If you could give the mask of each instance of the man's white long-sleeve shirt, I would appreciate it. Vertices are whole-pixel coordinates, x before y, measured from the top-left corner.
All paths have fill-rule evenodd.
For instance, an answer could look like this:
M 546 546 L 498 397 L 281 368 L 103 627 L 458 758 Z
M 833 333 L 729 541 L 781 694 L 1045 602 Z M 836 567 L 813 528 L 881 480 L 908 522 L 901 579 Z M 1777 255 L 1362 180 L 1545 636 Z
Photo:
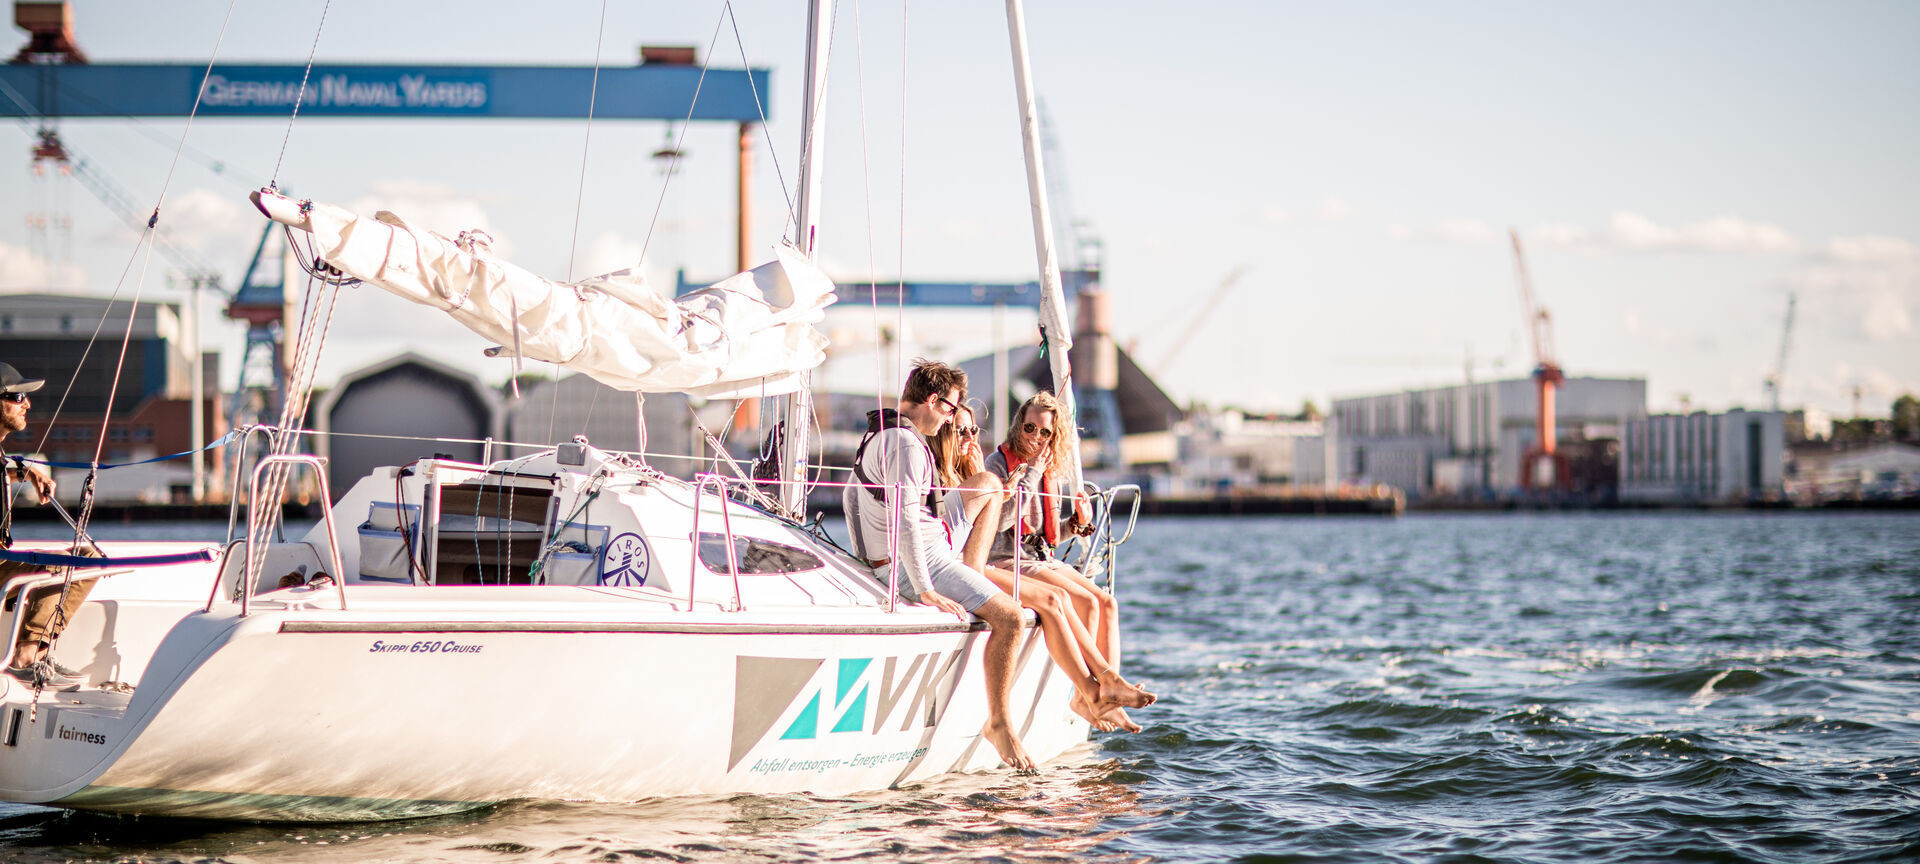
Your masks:
M 867 443 L 859 467 L 878 488 L 851 485 L 843 491 L 843 503 L 856 554 L 869 560 L 891 559 L 909 583 L 903 593 L 915 598 L 933 590 L 928 574 L 927 557 L 931 551 L 946 548 L 944 525 L 924 506 L 934 482 L 933 456 L 921 437 L 911 426 L 882 429 Z M 890 532 L 897 537 L 897 545 L 889 542 Z M 875 499 L 876 490 L 884 501 Z

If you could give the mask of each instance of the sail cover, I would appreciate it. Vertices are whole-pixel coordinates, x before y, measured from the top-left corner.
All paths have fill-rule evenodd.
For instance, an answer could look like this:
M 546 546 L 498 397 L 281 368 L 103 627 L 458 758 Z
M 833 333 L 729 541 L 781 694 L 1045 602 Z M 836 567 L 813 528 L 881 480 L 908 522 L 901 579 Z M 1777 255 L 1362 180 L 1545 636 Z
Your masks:
M 414 302 L 440 309 L 474 332 L 500 345 L 488 353 L 509 357 L 517 346 L 522 357 L 563 365 L 617 389 L 645 392 L 680 392 L 711 398 L 740 398 L 784 394 L 799 388 L 801 374 L 823 362 L 827 340 L 814 327 L 835 298 L 833 282 L 794 248 L 778 247 L 776 260 L 672 301 L 651 290 L 634 271 L 623 270 L 572 283 L 549 280 L 493 256 L 481 232 L 465 232 L 456 240 L 411 225 L 387 210 L 368 219 L 339 207 L 313 202 L 295 202 L 263 189 L 252 198 L 269 218 L 312 233 L 318 257 L 336 269 Z

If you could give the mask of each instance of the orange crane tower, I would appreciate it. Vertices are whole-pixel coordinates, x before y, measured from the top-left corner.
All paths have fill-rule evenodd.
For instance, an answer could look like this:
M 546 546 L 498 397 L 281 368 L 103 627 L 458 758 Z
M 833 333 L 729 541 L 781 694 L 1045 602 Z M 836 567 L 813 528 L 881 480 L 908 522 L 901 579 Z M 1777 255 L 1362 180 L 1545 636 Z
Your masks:
M 1566 379 L 1554 356 L 1550 315 L 1546 309 L 1535 305 L 1530 277 L 1517 231 L 1510 230 L 1524 319 L 1529 331 L 1535 364 L 1533 372 L 1537 398 L 1536 431 L 1534 443 L 1525 454 L 1521 474 L 1523 487 L 1532 490 L 1544 490 L 1558 487 L 1566 472 L 1559 470 L 1559 458 L 1556 453 L 1555 395 L 1558 385 Z

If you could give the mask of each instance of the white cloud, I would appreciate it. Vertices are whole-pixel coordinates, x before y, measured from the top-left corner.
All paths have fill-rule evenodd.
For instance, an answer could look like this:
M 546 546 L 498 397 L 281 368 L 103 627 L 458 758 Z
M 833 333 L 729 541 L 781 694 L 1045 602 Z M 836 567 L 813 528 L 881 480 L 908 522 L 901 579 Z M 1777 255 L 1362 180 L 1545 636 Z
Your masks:
M 582 253 L 580 265 L 573 269 L 582 278 L 632 268 L 638 270 L 643 250 L 641 242 L 622 237 L 616 232 L 609 231 L 601 234 L 588 243 Z
M 491 249 L 496 256 L 511 260 L 514 248 L 512 242 L 498 231 L 479 198 L 461 194 L 448 185 L 408 180 L 386 179 L 372 182 L 366 194 L 344 206 L 360 215 L 371 215 L 380 210 L 392 211 L 412 226 L 429 230 L 452 238 L 467 230 L 485 230 L 492 238 Z
M 1870 339 L 1876 341 L 1890 341 L 1907 336 L 1913 332 L 1912 317 L 1909 311 L 1909 301 L 1889 286 L 1878 286 L 1868 294 L 1860 322 L 1862 332 Z
M 1886 416 L 1892 400 L 1901 394 L 1915 389 L 1911 382 L 1902 382 L 1896 375 L 1876 366 L 1857 367 L 1845 361 L 1833 363 L 1825 372 L 1813 372 L 1797 379 L 1789 375 L 1789 386 L 1798 391 L 1805 391 L 1808 395 L 1807 403 L 1828 406 L 1835 411 L 1836 419 L 1851 415 L 1857 387 L 1859 413 L 1865 417 Z
M 1293 215 L 1289 210 L 1276 206 L 1265 206 L 1257 209 L 1254 215 L 1255 221 L 1266 224 L 1284 224 L 1292 221 Z
M 1583 226 L 1560 224 L 1552 224 L 1523 231 L 1524 235 L 1545 246 L 1572 248 L 1584 248 L 1594 243 L 1595 232 Z
M 1802 310 L 1810 312 L 1815 321 L 1823 321 L 1843 338 L 1887 343 L 1912 337 L 1915 318 L 1920 316 L 1920 252 L 1911 242 L 1895 237 L 1873 235 L 1835 239 L 1783 282 L 1800 295 Z
M 243 198 L 202 186 L 171 193 L 161 204 L 157 230 L 166 242 L 155 246 L 150 263 L 150 275 L 197 266 L 209 268 L 234 279 L 245 266 L 265 224 L 264 218 Z M 135 263 L 128 279 L 136 278 L 146 253 L 139 252 L 149 211 L 141 213 L 138 226 L 118 221 L 89 232 L 95 247 L 89 251 L 125 262 L 132 256 Z
M 197 187 L 171 197 L 163 206 L 160 224 L 165 227 L 173 241 L 182 246 L 201 251 L 254 242 L 264 224 L 263 217 L 243 199 L 224 194 L 205 187 Z
M 1726 216 L 1672 227 L 1661 225 L 1639 214 L 1621 211 L 1613 214 L 1606 226 L 1597 230 L 1581 226 L 1556 224 L 1531 229 L 1523 233 L 1542 244 L 1589 252 L 1663 253 L 1669 252 L 1732 253 L 1792 252 L 1800 249 L 1800 243 L 1790 233 L 1775 225 Z
M 1499 230 L 1480 221 L 1467 219 L 1451 219 L 1442 221 L 1432 228 L 1416 229 L 1400 226 L 1393 226 L 1388 229 L 1388 234 L 1395 239 L 1429 241 L 1465 245 L 1482 245 L 1499 241 L 1503 235 Z
M 1837 237 L 1832 239 L 1824 251 L 1825 257 L 1836 262 L 1867 264 L 1897 264 L 1920 261 L 1920 251 L 1913 243 L 1899 238 L 1877 235 L 1867 235 L 1858 237 Z
M 83 269 L 71 263 L 55 263 L 29 249 L 0 242 L 0 291 L 43 291 L 51 289 L 71 289 L 85 284 L 86 275 Z
M 1314 212 L 1315 218 L 1321 221 L 1340 221 L 1350 218 L 1357 213 L 1357 209 L 1350 203 L 1338 197 L 1331 196 L 1324 199 L 1316 208 Z

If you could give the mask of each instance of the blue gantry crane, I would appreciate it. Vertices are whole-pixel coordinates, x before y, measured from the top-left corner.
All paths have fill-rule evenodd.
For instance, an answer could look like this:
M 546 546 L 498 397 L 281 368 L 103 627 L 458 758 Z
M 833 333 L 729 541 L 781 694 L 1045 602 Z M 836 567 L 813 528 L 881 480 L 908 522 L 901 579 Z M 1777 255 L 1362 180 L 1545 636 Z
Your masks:
M 228 316 L 249 325 L 231 421 L 236 424 L 277 416 L 285 379 L 286 281 L 266 229 L 241 280 L 231 292 L 221 288 L 219 273 L 167 239 L 164 214 L 149 212 L 82 160 L 70 160 L 57 128 L 61 118 L 203 117 L 285 119 L 297 108 L 301 118 L 644 120 L 738 123 L 739 201 L 737 246 L 740 269 L 748 269 L 747 194 L 754 127 L 769 118 L 770 71 L 763 68 L 713 68 L 700 63 L 695 47 L 643 45 L 638 65 L 601 67 L 353 64 L 121 64 L 93 62 L 79 47 L 69 2 L 15 2 L 15 25 L 27 32 L 28 41 L 0 71 L 0 117 L 18 118 L 36 125 L 35 161 L 57 160 L 120 217 L 143 227 L 153 218 L 157 248 L 185 269 L 196 284 L 214 287 L 229 297 Z

